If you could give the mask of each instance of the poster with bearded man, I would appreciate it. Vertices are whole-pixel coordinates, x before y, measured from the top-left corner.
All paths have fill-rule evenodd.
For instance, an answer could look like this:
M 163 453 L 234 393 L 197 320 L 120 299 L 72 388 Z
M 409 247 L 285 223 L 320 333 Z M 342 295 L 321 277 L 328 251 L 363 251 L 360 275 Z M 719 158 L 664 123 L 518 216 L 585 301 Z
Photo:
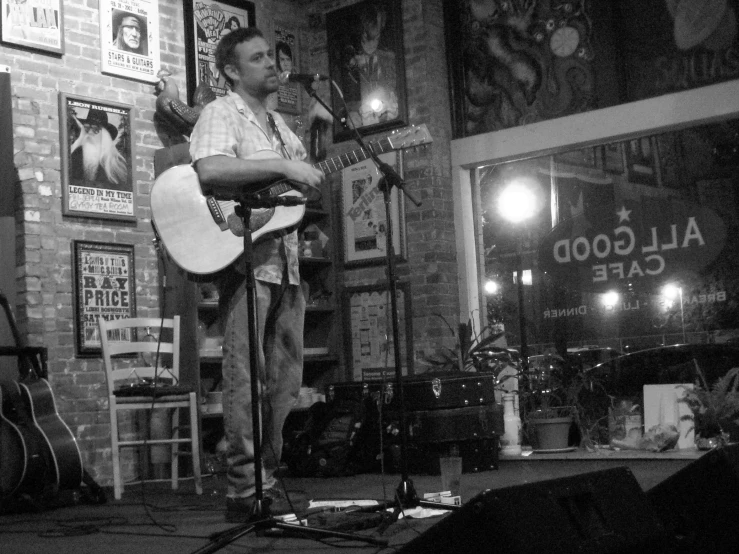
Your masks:
M 159 13 L 158 0 L 100 0 L 99 18 L 100 22 L 101 66 L 103 73 L 154 83 L 158 82 L 157 74 L 160 69 L 159 30 Z
M 132 137 L 133 107 L 115 102 L 107 102 L 61 93 L 60 112 L 63 206 L 63 215 L 130 220 L 135 222 L 135 197 L 133 189 L 133 152 Z

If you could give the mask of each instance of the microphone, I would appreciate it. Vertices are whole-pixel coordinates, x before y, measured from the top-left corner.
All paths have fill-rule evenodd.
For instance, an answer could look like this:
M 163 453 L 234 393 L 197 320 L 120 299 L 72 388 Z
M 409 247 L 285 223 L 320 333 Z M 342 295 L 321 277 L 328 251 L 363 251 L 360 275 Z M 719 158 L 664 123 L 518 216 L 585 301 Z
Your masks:
M 327 76 L 318 74 L 307 74 L 295 73 L 288 71 L 284 71 L 279 74 L 278 78 L 281 84 L 285 84 L 289 82 L 296 82 L 307 86 L 316 81 L 324 81 L 330 79 Z

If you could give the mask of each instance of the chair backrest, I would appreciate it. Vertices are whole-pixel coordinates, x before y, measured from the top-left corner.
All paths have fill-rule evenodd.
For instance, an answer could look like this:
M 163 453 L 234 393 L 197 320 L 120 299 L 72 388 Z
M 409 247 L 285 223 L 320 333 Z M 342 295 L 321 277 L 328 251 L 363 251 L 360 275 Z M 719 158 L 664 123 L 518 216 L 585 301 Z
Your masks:
M 172 318 L 132 318 L 107 321 L 103 318 L 98 318 L 101 344 L 109 395 L 113 394 L 117 382 L 156 378 L 173 379 L 176 385 L 179 381 L 180 339 L 180 315 Z M 157 371 L 153 366 L 141 365 L 140 359 L 121 361 L 120 367 L 114 366 L 113 357 L 117 355 L 134 354 L 150 354 L 154 357 L 160 354 L 171 354 L 171 368 L 163 368 L 160 358 Z M 153 339 L 151 333 L 155 333 L 161 339 L 165 329 L 172 329 L 172 342 Z M 110 331 L 120 331 L 120 337 L 109 337 Z

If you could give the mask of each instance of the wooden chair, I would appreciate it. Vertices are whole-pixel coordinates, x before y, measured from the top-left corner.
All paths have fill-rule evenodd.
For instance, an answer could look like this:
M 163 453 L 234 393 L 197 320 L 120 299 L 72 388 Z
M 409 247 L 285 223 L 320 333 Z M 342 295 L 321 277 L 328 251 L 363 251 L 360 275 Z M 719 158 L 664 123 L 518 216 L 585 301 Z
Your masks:
M 120 499 L 124 488 L 121 476 L 120 449 L 127 447 L 141 447 L 155 445 L 171 445 L 171 478 L 172 488 L 177 490 L 179 478 L 179 456 L 184 454 L 192 457 L 192 466 L 197 494 L 202 494 L 200 443 L 196 393 L 179 386 L 180 328 L 180 316 L 169 319 L 155 318 L 135 318 L 107 321 L 102 318 L 98 320 L 108 390 L 115 499 Z M 152 409 L 163 409 L 173 409 L 171 429 L 166 430 L 170 437 L 146 439 L 121 440 L 119 426 L 121 412 L 132 410 L 145 410 L 151 420 Z M 189 412 L 189 436 L 181 437 L 179 421 L 181 408 L 187 408 Z M 159 355 L 171 355 L 171 368 L 164 368 L 160 362 L 153 361 L 159 351 Z M 149 329 L 158 334 L 167 336 L 171 329 L 172 340 L 157 342 L 150 333 Z M 156 382 L 156 396 L 145 390 L 139 394 L 141 386 L 152 385 Z M 138 359 L 114 357 L 125 354 L 138 354 Z M 141 358 L 144 354 L 150 356 L 149 366 L 144 366 Z M 180 446 L 189 443 L 190 451 L 180 450 Z M 162 382 L 171 381 L 175 386 L 168 386 Z M 163 479 L 152 478 L 146 480 L 159 482 Z M 157 363 L 158 371 L 152 366 Z

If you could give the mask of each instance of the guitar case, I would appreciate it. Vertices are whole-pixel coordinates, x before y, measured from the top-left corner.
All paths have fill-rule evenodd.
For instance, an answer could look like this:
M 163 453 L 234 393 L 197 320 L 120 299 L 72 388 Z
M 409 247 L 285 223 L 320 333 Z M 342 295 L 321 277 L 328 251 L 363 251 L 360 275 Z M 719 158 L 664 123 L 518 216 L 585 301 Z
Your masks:
M 497 469 L 498 465 L 499 436 L 504 433 L 503 409 L 495 400 L 495 374 L 469 372 L 465 373 L 425 374 L 403 378 L 408 444 L 408 466 L 414 473 L 439 474 L 438 457 L 456 445 L 463 460 L 463 472 L 467 473 Z M 395 380 L 384 382 L 347 382 L 330 384 L 327 390 L 327 401 L 332 402 L 365 402 L 372 406 L 382 403 L 382 425 L 387 447 L 384 456 L 392 471 L 401 469 L 400 450 L 400 406 Z
M 403 377 L 402 382 L 406 411 L 449 409 L 495 404 L 495 390 L 496 378 L 493 373 L 466 372 L 462 373 L 425 374 Z M 400 407 L 397 395 L 397 387 L 394 379 L 386 382 L 355 382 L 335 383 L 329 386 L 327 393 L 327 399 L 360 401 L 370 395 L 376 399 L 382 397 L 385 409 L 389 411 L 398 411 Z

